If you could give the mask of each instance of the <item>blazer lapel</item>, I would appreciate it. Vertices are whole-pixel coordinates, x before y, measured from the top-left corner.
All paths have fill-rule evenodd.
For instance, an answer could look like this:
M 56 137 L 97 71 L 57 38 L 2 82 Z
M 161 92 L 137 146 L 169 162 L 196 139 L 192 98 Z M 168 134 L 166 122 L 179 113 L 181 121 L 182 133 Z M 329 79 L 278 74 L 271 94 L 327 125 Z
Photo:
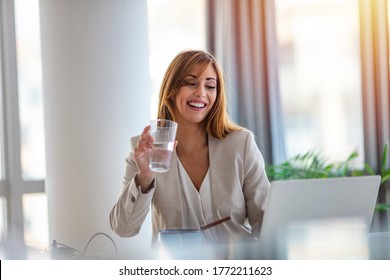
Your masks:
M 214 182 L 217 182 L 218 178 L 218 173 L 215 171 L 219 169 L 218 168 L 214 168 L 215 164 L 219 164 L 217 163 L 215 158 L 218 141 L 214 137 L 209 134 L 208 137 L 209 156 L 209 160 L 210 166 L 209 165 L 210 182 L 211 191 Z

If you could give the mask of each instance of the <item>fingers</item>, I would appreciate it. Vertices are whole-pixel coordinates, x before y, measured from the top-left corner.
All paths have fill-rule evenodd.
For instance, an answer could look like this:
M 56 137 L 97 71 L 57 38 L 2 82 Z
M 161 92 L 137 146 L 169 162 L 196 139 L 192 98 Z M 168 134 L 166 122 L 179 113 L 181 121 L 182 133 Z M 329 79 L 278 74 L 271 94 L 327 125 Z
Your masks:
M 150 130 L 150 125 L 149 125 L 145 127 L 138 141 L 138 148 L 142 148 L 149 149 L 153 147 L 154 138 L 149 134 Z
M 143 130 L 142 134 L 148 134 L 150 130 L 151 126 L 149 125 L 147 125 Z

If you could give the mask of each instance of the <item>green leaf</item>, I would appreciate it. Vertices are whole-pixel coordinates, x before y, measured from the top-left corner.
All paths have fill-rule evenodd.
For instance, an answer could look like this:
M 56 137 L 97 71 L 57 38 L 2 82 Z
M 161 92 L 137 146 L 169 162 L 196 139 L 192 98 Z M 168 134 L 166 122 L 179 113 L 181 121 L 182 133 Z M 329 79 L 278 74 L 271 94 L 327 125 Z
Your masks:
M 390 210 L 390 204 L 383 203 L 379 203 L 381 204 L 377 204 L 375 207 L 375 210 L 378 211 L 385 211 Z
M 349 162 L 357 158 L 359 155 L 357 151 L 355 151 L 351 153 L 349 157 L 348 157 L 346 161 Z
M 383 184 L 384 183 L 390 179 L 390 174 L 388 174 L 386 175 L 381 177 L 381 184 Z
M 364 171 L 360 170 L 352 170 L 351 175 L 352 176 L 364 176 L 365 175 Z
M 366 170 L 369 174 L 370 175 L 376 175 L 375 171 L 373 169 L 369 164 L 365 163 L 364 165 Z

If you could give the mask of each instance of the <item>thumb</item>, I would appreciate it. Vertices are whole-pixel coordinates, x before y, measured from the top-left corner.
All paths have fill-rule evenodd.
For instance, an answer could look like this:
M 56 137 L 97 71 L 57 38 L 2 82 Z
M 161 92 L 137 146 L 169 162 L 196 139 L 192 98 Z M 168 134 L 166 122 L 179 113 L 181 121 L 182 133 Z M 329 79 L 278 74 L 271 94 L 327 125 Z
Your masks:
M 175 151 L 178 144 L 178 141 L 176 139 L 174 145 L 174 149 Z

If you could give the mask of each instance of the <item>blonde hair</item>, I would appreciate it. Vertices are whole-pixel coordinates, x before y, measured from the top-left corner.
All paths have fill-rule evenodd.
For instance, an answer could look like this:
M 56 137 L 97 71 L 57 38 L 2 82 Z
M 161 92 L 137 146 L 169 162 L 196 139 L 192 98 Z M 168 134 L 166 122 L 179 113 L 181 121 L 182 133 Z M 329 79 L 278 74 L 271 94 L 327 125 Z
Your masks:
M 212 64 L 217 76 L 217 93 L 215 102 L 211 110 L 204 121 L 205 128 L 207 133 L 219 139 L 223 138 L 230 132 L 243 129 L 243 127 L 239 126 L 231 121 L 227 113 L 227 105 L 224 80 L 222 71 L 215 58 L 210 54 L 204 51 L 196 50 L 188 50 L 178 54 L 169 65 L 162 82 L 159 97 L 158 114 L 158 118 L 167 119 L 175 121 L 175 109 L 174 97 L 182 86 L 184 86 L 184 80 L 190 73 L 193 68 L 200 65 L 203 67 L 202 71 Z

